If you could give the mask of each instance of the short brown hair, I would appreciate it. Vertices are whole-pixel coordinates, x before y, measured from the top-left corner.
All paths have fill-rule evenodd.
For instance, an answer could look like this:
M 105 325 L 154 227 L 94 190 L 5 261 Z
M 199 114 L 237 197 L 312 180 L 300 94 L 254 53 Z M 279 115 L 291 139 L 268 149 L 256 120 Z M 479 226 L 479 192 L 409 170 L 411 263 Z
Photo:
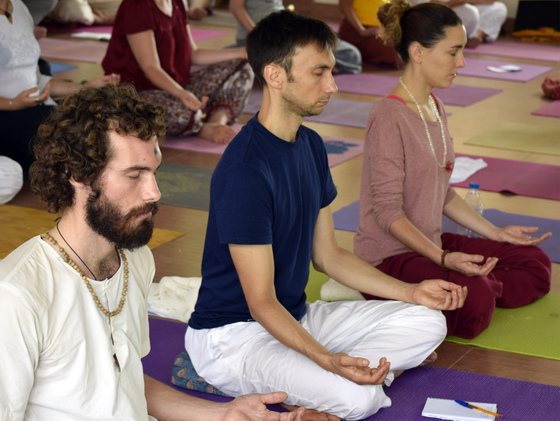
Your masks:
M 139 98 L 133 86 L 108 84 L 100 88 L 92 87 L 85 88 L 65 99 L 63 103 L 56 108 L 38 130 L 39 138 L 34 147 L 35 160 L 30 169 L 31 188 L 47 205 L 49 213 L 57 213 L 74 204 L 74 189 L 69 181 L 72 176 L 75 181 L 90 185 L 94 183 L 105 168 L 111 156 L 107 132 L 113 130 L 120 134 L 132 134 L 142 140 L 149 141 L 155 135 L 161 143 L 165 137 L 165 125 L 163 117 L 163 109 Z

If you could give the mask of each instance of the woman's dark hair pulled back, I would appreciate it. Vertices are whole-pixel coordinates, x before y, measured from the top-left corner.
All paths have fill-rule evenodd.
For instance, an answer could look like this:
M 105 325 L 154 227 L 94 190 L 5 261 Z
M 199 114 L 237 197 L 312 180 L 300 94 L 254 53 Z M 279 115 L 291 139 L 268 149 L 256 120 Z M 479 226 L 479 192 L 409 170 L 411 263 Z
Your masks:
M 408 51 L 411 44 L 416 41 L 426 48 L 431 48 L 445 37 L 446 28 L 461 25 L 462 21 L 450 7 L 435 3 L 422 3 L 412 7 L 407 0 L 393 0 L 383 5 L 378 12 L 378 18 L 381 23 L 382 29 L 379 36 L 384 40 L 386 44 L 393 45 L 405 64 L 410 60 Z

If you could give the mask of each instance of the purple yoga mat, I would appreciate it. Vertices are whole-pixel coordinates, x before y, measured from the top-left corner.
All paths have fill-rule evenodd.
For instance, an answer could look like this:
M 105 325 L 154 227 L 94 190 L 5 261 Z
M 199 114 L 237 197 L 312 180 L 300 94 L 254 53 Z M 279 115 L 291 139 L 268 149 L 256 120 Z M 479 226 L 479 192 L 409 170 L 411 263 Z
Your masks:
M 363 151 L 363 141 L 361 140 L 343 138 L 332 136 L 322 136 L 328 155 L 329 167 L 333 167 L 362 153 Z M 222 155 L 228 144 L 218 144 L 193 136 L 184 138 L 176 137 L 167 138 L 162 146 L 177 149 Z M 238 133 L 241 128 L 241 125 L 236 124 L 232 126 Z
M 336 75 L 334 78 L 340 92 L 354 93 L 361 94 L 379 96 L 386 96 L 398 82 L 398 78 L 395 77 L 364 73 L 352 74 Z M 477 87 L 453 84 L 450 88 L 444 89 L 434 89 L 433 92 L 437 96 L 447 105 L 464 106 L 468 106 L 502 92 L 498 89 Z
M 465 52 L 469 53 L 484 54 L 517 58 L 529 59 L 554 62 L 560 62 L 560 48 L 552 45 L 541 45 L 537 43 L 509 42 L 497 41 L 493 43 L 485 43 L 480 45 L 475 49 L 465 48 Z
M 470 183 L 478 183 L 483 191 L 504 192 L 509 192 L 520 195 L 555 200 L 560 200 L 560 166 L 549 165 L 503 159 L 468 155 L 457 154 L 457 157 L 462 156 L 466 156 L 475 159 L 481 158 L 489 165 L 485 168 L 478 171 L 463 182 L 454 184 L 455 187 L 468 187 Z
M 560 100 L 555 100 L 546 105 L 531 113 L 533 115 L 545 116 L 550 117 L 560 118 Z
M 396 379 L 391 387 L 385 388 L 387 395 L 392 399 L 392 406 L 381 410 L 366 421 L 393 421 L 397 420 L 416 421 L 424 421 L 429 419 L 420 415 L 428 397 L 479 402 L 496 403 L 498 412 L 508 421 L 553 420 L 558 419 L 558 402 L 560 395 L 560 388 L 553 386 L 472 373 L 436 367 L 425 366 L 407 371 L 403 375 Z
M 553 69 L 552 67 L 524 64 L 519 64 L 508 62 L 485 60 L 470 58 L 465 58 L 466 63 L 466 67 L 459 70 L 459 76 L 472 76 L 520 82 L 525 82 L 542 75 Z M 487 69 L 488 66 L 500 67 L 507 64 L 514 65 L 521 67 L 522 71 L 513 72 L 499 73 L 493 72 Z
M 535 237 L 548 232 L 552 232 L 552 237 L 542 242 L 539 247 L 548 254 L 553 262 L 560 263 L 560 220 L 556 220 L 502 212 L 495 209 L 488 209 L 484 211 L 484 217 L 496 226 L 501 227 L 509 225 L 534 226 L 539 228 L 538 234 L 531 234 Z M 334 229 L 356 232 L 359 222 L 359 200 L 333 213 Z M 457 225 L 446 217 L 442 215 L 442 232 L 446 232 L 457 233 Z
M 556 419 L 560 388 L 551 386 L 435 367 L 424 366 L 406 372 L 394 381 L 392 386 L 384 389 L 393 402 L 391 407 L 382 409 L 376 414 L 363 421 L 422 421 L 426 419 L 420 416 L 427 397 L 497 403 L 499 413 L 503 414 L 507 420 L 517 421 L 540 420 L 551 420 Z M 151 352 L 143 359 L 144 373 L 183 392 L 212 401 L 223 402 L 231 400 L 231 398 L 191 391 L 173 386 L 171 382 L 173 362 L 176 356 L 184 350 L 184 335 L 187 325 L 178 322 L 150 317 L 150 330 Z M 270 410 L 283 411 L 278 405 L 271 405 Z
M 317 116 L 306 117 L 305 120 L 309 121 L 340 125 L 361 128 L 365 128 L 367 123 L 372 103 L 365 102 L 335 99 L 331 99 L 328 104 L 324 107 L 323 112 Z M 247 105 L 244 110 L 245 113 L 255 114 L 261 107 L 263 94 L 262 90 L 258 90 L 252 89 Z

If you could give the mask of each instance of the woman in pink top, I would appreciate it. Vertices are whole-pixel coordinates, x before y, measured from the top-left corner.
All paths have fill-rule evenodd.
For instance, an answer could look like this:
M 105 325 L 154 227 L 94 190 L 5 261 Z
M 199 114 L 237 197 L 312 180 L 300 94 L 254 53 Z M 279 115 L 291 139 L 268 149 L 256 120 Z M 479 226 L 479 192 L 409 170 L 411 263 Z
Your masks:
M 246 52 L 244 48 L 218 50 L 200 49 L 193 42 L 188 25 L 187 13 L 182 0 L 123 0 L 115 18 L 113 33 L 102 65 L 105 73 L 120 73 L 123 82 L 133 84 L 141 97 L 164 108 L 168 135 L 183 136 L 195 133 L 201 137 L 219 143 L 227 143 L 236 135 L 231 126 L 244 109 L 253 83 L 253 72 L 246 59 Z M 191 73 L 191 65 L 207 66 Z
M 386 98 L 373 104 L 367 127 L 360 199 L 360 221 L 354 244 L 356 254 L 385 273 L 407 282 L 416 283 L 428 278 L 442 278 L 468 288 L 468 295 L 463 308 L 446 313 L 448 332 L 465 338 L 475 337 L 489 325 L 495 306 L 514 307 L 526 305 L 545 295 L 550 289 L 551 265 L 549 257 L 535 245 L 549 237 L 550 232 L 535 239 L 525 233 L 535 233 L 538 228 L 514 226 L 498 228 L 487 221 L 463 201 L 449 185 L 454 156 L 452 140 L 447 127 L 446 113 L 440 100 L 431 93 L 432 89 L 450 87 L 459 70 L 464 67 L 463 48 L 466 42 L 465 30 L 459 18 L 450 8 L 434 3 L 421 4 L 413 7 L 405 0 L 393 0 L 381 8 L 378 15 L 384 31 L 384 38 L 395 46 L 405 65 L 402 78 Z M 473 238 L 441 232 L 442 213 L 457 223 L 486 238 Z

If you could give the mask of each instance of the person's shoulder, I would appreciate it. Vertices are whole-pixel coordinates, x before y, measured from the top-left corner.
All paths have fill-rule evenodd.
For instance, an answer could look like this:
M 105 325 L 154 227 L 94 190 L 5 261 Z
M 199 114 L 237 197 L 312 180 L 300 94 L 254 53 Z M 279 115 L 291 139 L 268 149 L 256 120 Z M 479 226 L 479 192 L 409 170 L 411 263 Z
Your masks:
M 48 251 L 44 248 L 49 246 L 41 240 L 40 236 L 36 236 L 25 242 L 0 261 L 0 288 L 10 288 L 18 291 L 24 296 L 40 296 L 53 276 L 49 268 L 48 258 L 45 256 Z

